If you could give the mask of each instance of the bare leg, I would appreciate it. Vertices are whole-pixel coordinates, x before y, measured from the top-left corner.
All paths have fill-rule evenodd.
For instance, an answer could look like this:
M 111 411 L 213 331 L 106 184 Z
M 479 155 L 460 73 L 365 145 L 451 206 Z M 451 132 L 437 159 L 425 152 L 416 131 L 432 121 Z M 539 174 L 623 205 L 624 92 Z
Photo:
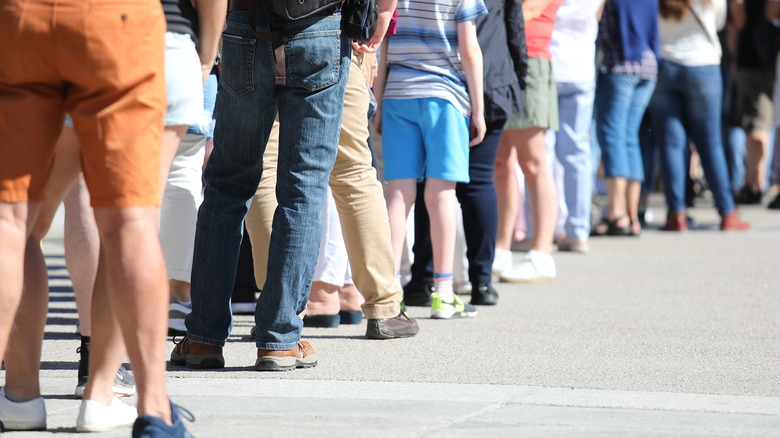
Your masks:
M 750 188 L 754 191 L 764 191 L 764 182 L 766 178 L 766 157 L 768 156 L 769 138 L 769 133 L 766 131 L 753 131 L 747 134 L 746 145 L 746 156 L 747 154 L 745 186 Z
M 133 207 L 129 208 L 95 208 L 95 215 L 101 237 L 101 260 L 105 262 L 105 278 L 98 269 L 98 279 L 93 300 L 93 321 L 98 324 L 97 306 L 106 305 L 101 300 L 107 291 L 109 310 L 116 317 L 134 371 L 139 396 L 138 413 L 162 418 L 170 425 L 170 407 L 165 388 L 165 347 L 167 328 L 167 304 L 169 295 L 167 287 L 166 271 L 157 235 L 157 223 L 158 209 L 154 207 Z M 85 394 L 86 398 L 107 404 L 113 397 L 111 386 L 116 368 L 95 367 L 99 354 L 114 355 L 114 344 L 103 344 L 103 326 L 101 330 L 94 332 L 92 339 L 90 378 Z M 104 279 L 108 287 L 97 287 Z M 113 330 L 106 330 L 108 337 L 113 337 Z
M 525 177 L 526 192 L 528 197 L 533 231 L 532 249 L 549 254 L 551 251 L 558 210 L 557 203 L 557 190 L 546 157 L 546 130 L 542 128 L 531 128 L 531 129 L 507 131 L 509 138 L 516 147 L 519 162 Z
M 634 226 L 638 226 L 638 209 L 641 191 L 641 182 L 634 180 L 628 180 L 626 184 L 626 212 L 630 220 L 637 225 L 631 225 Z M 632 232 L 638 232 L 638 229 L 632 229 Z
M 354 284 L 347 284 L 340 288 L 339 289 L 338 294 L 340 305 L 340 311 L 361 311 L 361 306 L 365 300 L 357 288 Z
M 498 232 L 496 244 L 496 248 L 509 251 L 511 246 L 518 208 L 518 192 L 515 169 L 516 155 L 512 141 L 505 131 L 500 140 L 496 161 L 494 175 L 498 207 Z
M 40 397 L 39 376 L 41 351 L 48 307 L 48 273 L 40 242 L 47 233 L 55 215 L 58 207 L 66 192 L 80 172 L 80 157 L 79 146 L 72 128 L 65 128 L 62 133 L 55 148 L 55 157 L 44 203 L 36 204 L 36 215 L 28 218 L 27 235 L 24 263 L 24 289 L 9 340 L 5 358 L 7 374 L 7 386 L 10 392 L 18 396 L 29 399 Z
M 406 236 L 406 225 L 407 217 L 414 202 L 416 197 L 416 179 L 399 179 L 397 180 L 390 180 L 387 185 L 387 204 L 395 266 L 396 270 L 400 269 L 404 241 Z
M 167 277 L 157 232 L 158 208 L 143 208 L 115 209 L 96 209 L 95 213 L 101 237 L 101 252 L 92 304 L 94 323 L 102 328 L 92 335 L 89 378 L 84 398 L 107 404 L 113 399 L 112 387 L 116 370 L 123 360 L 126 346 L 133 368 L 139 395 L 138 411 L 170 421 L 170 410 L 164 388 L 165 361 L 164 357 L 167 328 L 167 305 L 170 295 L 167 279 L 159 286 L 156 277 L 160 272 Z M 161 192 L 177 147 L 187 127 L 178 126 L 165 128 L 161 156 Z M 139 242 L 133 242 L 127 230 L 143 233 L 151 220 L 153 234 L 151 238 L 139 233 Z M 158 340 L 154 337 L 160 327 L 156 326 L 158 314 L 162 315 L 163 329 Z M 157 345 L 161 346 L 158 351 L 148 350 Z M 134 312 L 136 320 L 128 319 Z M 99 214 L 105 222 L 102 226 Z M 148 306 L 148 315 L 143 311 Z
M 18 203 L 2 203 L 0 205 L 0 233 L 3 237 L 0 241 L 0 278 L 4 278 L 0 283 L 0 352 L 5 358 L 7 345 L 21 297 L 23 286 L 24 258 L 27 235 L 27 224 L 28 216 L 34 216 L 38 207 L 37 204 Z
M 319 281 L 313 281 L 311 288 L 310 297 L 306 307 L 306 315 L 312 316 L 315 315 L 333 315 L 338 314 L 340 310 L 339 295 L 339 287 L 335 285 Z
M 82 336 L 91 336 L 91 316 L 92 298 L 98 264 L 98 257 L 100 244 L 98 231 L 95 223 L 93 210 L 89 204 L 90 200 L 83 177 L 79 177 L 68 192 L 64 201 L 65 210 L 64 235 L 64 242 L 66 257 L 66 264 L 73 283 Z
M 434 178 L 428 178 L 425 187 L 425 202 L 430 218 L 430 225 L 431 242 L 433 253 L 434 273 L 452 273 L 453 269 L 456 231 L 456 223 L 454 215 L 456 210 L 455 182 Z

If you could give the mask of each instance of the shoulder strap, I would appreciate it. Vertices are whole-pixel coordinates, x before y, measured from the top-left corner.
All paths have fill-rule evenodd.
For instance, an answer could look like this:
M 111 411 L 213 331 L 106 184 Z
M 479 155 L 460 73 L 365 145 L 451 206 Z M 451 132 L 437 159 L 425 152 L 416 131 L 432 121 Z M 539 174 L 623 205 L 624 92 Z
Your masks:
M 709 32 L 697 13 L 695 11 L 689 3 L 688 8 L 689 11 L 696 20 L 703 31 L 712 45 L 716 47 L 718 46 L 717 42 L 715 41 L 713 37 Z

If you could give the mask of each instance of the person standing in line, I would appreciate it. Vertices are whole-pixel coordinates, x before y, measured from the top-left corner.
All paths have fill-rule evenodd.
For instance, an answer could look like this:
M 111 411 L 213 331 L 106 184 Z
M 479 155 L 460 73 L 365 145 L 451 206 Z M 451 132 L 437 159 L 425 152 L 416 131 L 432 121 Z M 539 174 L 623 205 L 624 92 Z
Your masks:
M 564 232 L 564 236 L 557 241 L 558 250 L 584 253 L 589 251 L 588 239 L 590 231 L 590 213 L 592 194 L 590 131 L 595 93 L 595 42 L 598 30 L 598 24 L 605 0 L 565 0 L 556 17 L 551 46 L 553 70 L 556 82 L 561 129 L 557 133 L 551 130 L 547 131 L 548 147 L 553 148 L 553 155 L 562 168 L 563 174 L 558 189 L 559 202 L 566 214 L 557 219 Z
M 24 245 L 29 232 L 27 224 L 35 221 L 44 197 L 54 152 L 54 145 L 62 128 L 66 110 L 71 115 L 82 146 L 85 178 L 90 192 L 106 264 L 103 280 L 107 287 L 106 311 L 117 324 L 98 329 L 122 333 L 117 343 L 93 345 L 92 356 L 124 355 L 123 342 L 135 371 L 139 400 L 133 436 L 182 436 L 187 432 L 165 392 L 165 360 L 167 281 L 157 233 L 160 155 L 165 107 L 164 48 L 165 21 L 159 1 L 149 0 L 131 4 L 111 3 L 95 10 L 82 1 L 41 1 L 26 9 L 0 8 L 0 58 L 19 61 L 0 64 L 0 135 L 4 139 L 0 164 L 0 274 L 4 280 L 0 287 L 0 351 L 5 356 L 7 341 L 23 288 Z M 45 407 L 39 390 L 20 381 L 18 389 L 6 386 L 0 395 L 0 414 L 5 430 L 46 428 Z M 93 373 L 85 398 L 111 405 L 116 366 L 99 377 Z M 54 51 L 62 56 L 47 56 Z
M 492 270 L 498 226 L 498 211 L 494 180 L 494 166 L 499 142 L 504 125 L 509 116 L 521 110 L 524 104 L 525 75 L 528 63 L 522 6 L 519 0 L 485 0 L 489 13 L 476 20 L 477 35 L 483 55 L 485 116 L 487 129 L 484 140 L 469 149 L 469 183 L 456 183 L 456 195 L 462 211 L 471 286 L 471 305 L 496 305 L 498 300 L 498 294 L 492 285 Z M 433 280 L 433 264 L 430 233 L 430 222 L 424 199 L 424 181 L 418 185 L 414 216 L 415 226 L 414 261 L 412 267 L 412 279 L 404 288 L 404 304 L 412 306 L 430 306 Z
M 591 236 L 615 236 L 638 235 L 641 230 L 638 214 L 639 201 L 644 173 L 639 144 L 639 129 L 645 111 L 654 89 L 657 76 L 658 38 L 658 2 L 654 0 L 611 0 L 606 3 L 600 23 L 597 44 L 603 55 L 599 68 L 595 105 L 597 137 L 602 153 L 608 201 L 607 212 L 591 232 Z
M 327 181 L 336 159 L 344 96 L 349 68 L 350 42 L 342 30 L 338 2 L 323 4 L 324 8 L 305 18 L 289 22 L 264 11 L 259 0 L 229 2 L 227 24 L 223 34 L 223 66 L 216 108 L 215 146 L 206 166 L 204 202 L 199 210 L 193 260 L 192 291 L 193 308 L 186 319 L 187 335 L 171 352 L 171 362 L 193 368 L 223 368 L 222 349 L 233 325 L 230 301 L 247 202 L 256 191 L 262 175 L 262 157 L 278 110 L 280 123 L 277 202 L 269 248 L 268 274 L 255 310 L 257 356 L 254 368 L 259 371 L 292 369 L 316 366 L 317 358 L 310 344 L 301 340 L 302 321 L 298 316 L 305 308 L 316 260 L 322 228 L 321 209 L 325 196 Z M 365 47 L 374 51 L 383 38 L 393 11 L 383 7 L 380 11 L 377 31 Z
M 661 153 L 662 172 L 668 210 L 667 222 L 661 229 L 665 231 L 683 231 L 687 229 L 686 216 L 685 183 L 687 170 L 685 155 L 692 141 L 700 158 L 704 174 L 714 198 L 716 207 L 722 218 L 720 230 L 747 230 L 750 225 L 738 219 L 729 185 L 728 171 L 721 136 L 721 121 L 722 87 L 720 69 L 721 48 L 717 36 L 717 30 L 726 24 L 726 0 L 692 0 L 680 1 L 660 0 L 659 5 L 660 57 L 658 79 L 654 94 L 649 105 L 658 149 Z
M 767 21 L 766 12 L 767 0 L 732 0 L 729 5 L 735 27 L 739 31 L 736 58 L 736 124 L 742 127 L 746 136 L 746 156 L 744 185 L 735 199 L 738 204 L 761 204 L 766 180 L 766 161 L 769 154 L 769 131 L 772 126 L 773 98 L 773 85 L 775 78 L 775 58 L 770 59 L 758 49 L 757 39 L 768 37 L 759 33 L 759 28 L 764 25 L 771 26 Z
M 452 281 L 455 239 L 455 222 L 452 213 L 456 200 L 455 187 L 457 182 L 468 182 L 468 148 L 482 142 L 486 131 L 482 88 L 483 84 L 482 56 L 476 34 L 475 19 L 488 13 L 482 0 L 447 1 L 431 3 L 414 3 L 408 0 L 401 0 L 397 10 L 397 33 L 384 45 L 374 90 L 379 104 L 375 118 L 376 133 L 383 136 L 383 156 L 387 193 L 387 203 L 396 272 L 396 284 L 400 287 L 401 254 L 406 232 L 406 219 L 415 200 L 417 179 L 426 176 L 425 202 L 431 217 L 431 235 L 433 250 L 435 291 L 432 295 L 431 314 L 433 318 L 474 317 L 477 313 L 474 307 L 465 303 L 453 292 Z
M 495 176 L 499 213 L 499 226 L 494 267 L 501 281 L 522 283 L 554 281 L 556 274 L 555 263 L 551 254 L 557 214 L 557 192 L 546 154 L 546 131 L 559 129 L 556 83 L 553 76 L 550 47 L 556 14 L 564 0 L 535 0 L 523 2 L 523 11 L 526 27 L 529 63 L 526 83 L 525 106 L 522 111 L 513 115 L 507 122 L 500 142 L 495 165 Z M 513 265 L 510 250 L 515 220 L 519 206 L 517 202 L 515 163 L 512 153 L 516 151 L 518 161 L 523 173 L 530 213 L 530 222 L 533 233 L 530 250 L 521 262 Z

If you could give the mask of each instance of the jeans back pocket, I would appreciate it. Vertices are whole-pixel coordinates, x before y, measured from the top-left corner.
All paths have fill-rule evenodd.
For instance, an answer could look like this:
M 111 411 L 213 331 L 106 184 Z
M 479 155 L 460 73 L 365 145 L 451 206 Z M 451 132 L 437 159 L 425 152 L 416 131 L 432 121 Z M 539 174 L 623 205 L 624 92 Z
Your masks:
M 237 97 L 247 94 L 254 90 L 254 55 L 257 42 L 256 38 L 246 38 L 233 35 L 223 34 L 222 67 L 222 74 L 220 78 L 220 85 L 232 94 Z
M 332 85 L 339 81 L 342 52 L 341 30 L 324 30 L 322 31 L 305 31 L 294 35 L 285 42 L 285 55 L 287 59 L 287 70 L 288 78 L 287 85 L 295 85 L 310 91 L 316 91 Z

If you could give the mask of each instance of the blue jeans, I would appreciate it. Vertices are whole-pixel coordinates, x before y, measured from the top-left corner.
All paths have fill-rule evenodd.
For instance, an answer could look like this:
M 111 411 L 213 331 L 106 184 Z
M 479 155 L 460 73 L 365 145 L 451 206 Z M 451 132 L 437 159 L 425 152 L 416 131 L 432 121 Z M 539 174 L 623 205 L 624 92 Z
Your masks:
M 610 74 L 599 74 L 595 103 L 596 119 L 598 141 L 601 147 L 606 178 L 624 178 L 634 181 L 643 181 L 644 177 L 638 134 L 642 118 L 656 83 L 637 76 Z
M 591 165 L 591 155 L 589 133 L 593 112 L 595 85 L 594 81 L 576 83 L 557 83 L 560 128 L 558 132 L 547 130 L 547 145 L 554 150 L 554 156 L 563 168 L 563 187 L 558 188 L 560 201 L 564 201 L 567 213 L 563 227 L 567 236 L 586 240 L 590 232 L 590 214 L 592 190 Z
M 283 351 L 294 348 L 300 338 L 303 323 L 297 315 L 304 310 L 316 262 L 322 228 L 321 212 L 329 176 L 337 153 L 344 95 L 350 60 L 350 43 L 342 33 L 340 13 L 295 21 L 281 29 L 281 46 L 275 49 L 272 43 L 259 38 L 249 24 L 246 12 L 229 12 L 223 38 L 223 67 L 216 107 L 218 117 L 215 134 L 215 146 L 204 173 L 205 187 L 204 201 L 199 211 L 193 262 L 192 289 L 193 312 L 186 318 L 188 337 L 194 341 L 222 347 L 233 326 L 230 302 L 242 232 L 242 222 L 247 210 L 246 202 L 254 195 L 262 174 L 262 156 L 278 108 L 280 123 L 277 196 L 279 205 L 274 216 L 266 281 L 256 307 L 257 348 Z M 269 32 L 265 15 L 257 13 L 256 27 L 259 32 Z M 282 51 L 286 62 L 276 67 Z
M 712 193 L 719 213 L 723 215 L 735 208 L 730 189 L 728 169 L 721 138 L 721 110 L 722 96 L 721 73 L 718 65 L 688 67 L 667 61 L 660 61 L 659 66 L 659 76 L 657 86 L 649 107 L 651 112 L 658 147 L 661 154 L 662 171 L 667 204 L 670 211 L 679 212 L 686 210 L 685 195 L 685 181 L 688 170 L 685 157 L 686 151 L 689 147 L 689 141 L 694 143 L 699 154 L 705 177 Z

